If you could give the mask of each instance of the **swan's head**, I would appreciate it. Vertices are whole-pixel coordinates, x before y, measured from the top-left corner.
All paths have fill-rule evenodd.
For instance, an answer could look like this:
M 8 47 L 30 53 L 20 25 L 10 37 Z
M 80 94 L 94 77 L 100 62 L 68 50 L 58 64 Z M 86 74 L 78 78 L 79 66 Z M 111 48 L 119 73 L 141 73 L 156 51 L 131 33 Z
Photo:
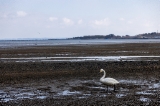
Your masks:
M 104 72 L 104 69 L 100 69 L 100 72 Z

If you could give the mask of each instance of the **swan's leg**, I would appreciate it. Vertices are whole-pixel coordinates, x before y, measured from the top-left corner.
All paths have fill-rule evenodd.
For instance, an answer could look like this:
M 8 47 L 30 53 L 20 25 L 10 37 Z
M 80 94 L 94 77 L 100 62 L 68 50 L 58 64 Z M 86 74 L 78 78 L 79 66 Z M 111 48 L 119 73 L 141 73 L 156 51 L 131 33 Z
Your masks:
M 108 84 L 107 86 L 107 93 L 108 91 Z
M 106 85 L 105 93 L 106 92 L 108 92 L 108 85 Z
M 114 84 L 114 92 L 116 88 Z

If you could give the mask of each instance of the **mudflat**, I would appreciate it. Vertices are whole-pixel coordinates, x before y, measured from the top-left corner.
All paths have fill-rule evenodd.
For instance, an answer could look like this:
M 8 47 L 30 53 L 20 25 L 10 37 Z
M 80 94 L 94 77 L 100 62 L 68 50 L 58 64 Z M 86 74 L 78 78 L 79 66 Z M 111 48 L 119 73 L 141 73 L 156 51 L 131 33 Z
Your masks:
M 50 46 L 33 46 L 13 48 L 0 48 L 0 84 L 1 82 L 0 91 L 0 104 L 5 105 L 36 105 L 38 106 L 45 105 L 101 105 L 158 105 L 160 102 L 160 92 L 159 94 L 160 86 L 160 56 L 160 43 L 129 43 L 125 44 L 107 44 L 99 45 L 101 44 L 84 45 Z M 116 92 L 113 91 L 113 86 L 109 86 L 109 90 L 106 92 L 106 86 L 100 83 L 99 79 L 104 75 L 98 71 L 102 68 L 106 71 L 106 77 L 111 77 L 116 79 L 121 83 L 116 86 Z M 100 56 L 104 57 L 115 56 L 119 56 L 119 59 L 107 59 L 97 60 L 97 58 L 93 60 L 85 60 L 85 58 L 90 57 L 98 57 Z M 81 61 L 72 60 L 72 58 L 77 59 L 76 57 L 84 57 L 79 59 Z M 123 56 L 131 56 L 128 58 L 123 58 Z M 61 61 L 57 60 L 56 56 L 60 58 Z M 130 58 L 134 56 L 137 58 Z

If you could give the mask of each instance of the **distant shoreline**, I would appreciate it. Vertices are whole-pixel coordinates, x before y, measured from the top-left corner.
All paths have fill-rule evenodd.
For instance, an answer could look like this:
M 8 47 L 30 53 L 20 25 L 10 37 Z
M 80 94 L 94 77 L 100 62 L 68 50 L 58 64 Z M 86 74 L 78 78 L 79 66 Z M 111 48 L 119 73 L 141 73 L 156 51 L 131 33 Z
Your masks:
M 152 40 L 156 39 L 160 39 L 160 38 L 117 38 L 107 39 L 103 39 L 93 38 L 89 39 L 77 38 L 68 38 L 64 39 L 0 39 L 0 41 L 45 41 L 58 40 L 133 40 L 131 39 L 135 40 L 148 39 L 154 39 Z
M 158 33 L 154 32 L 151 32 L 153 33 L 149 33 L 139 34 L 134 36 L 126 35 L 123 36 L 111 34 L 107 35 L 88 35 L 80 37 L 74 37 L 70 39 L 160 39 L 160 33 L 156 32 Z
M 29 41 L 44 40 L 92 40 L 97 39 L 95 40 L 102 39 L 160 39 L 160 33 L 156 32 L 151 32 L 153 33 L 148 33 L 140 34 L 132 36 L 128 35 L 122 35 L 124 36 L 111 34 L 105 35 L 88 35 L 76 37 L 68 38 L 15 38 L 11 39 L 13 38 L 4 39 L 0 39 L 0 41 Z

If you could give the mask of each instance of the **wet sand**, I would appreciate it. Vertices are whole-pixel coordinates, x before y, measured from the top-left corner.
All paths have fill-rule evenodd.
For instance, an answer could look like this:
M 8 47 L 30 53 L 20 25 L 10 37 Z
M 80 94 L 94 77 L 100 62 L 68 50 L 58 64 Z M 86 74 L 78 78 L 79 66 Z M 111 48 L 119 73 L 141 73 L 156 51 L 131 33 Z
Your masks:
M 149 58 L 145 57 L 146 58 L 139 58 L 135 60 L 127 60 L 123 59 L 118 61 L 96 61 L 98 60 L 90 61 L 57 61 L 34 61 L 31 59 L 26 62 L 16 62 L 15 60 L 7 59 L 7 62 L 1 59 L 0 70 L 1 71 L 0 78 L 0 103 L 3 105 L 36 105 L 38 106 L 47 105 L 110 105 L 158 105 L 160 102 L 160 92 L 159 94 L 160 86 L 160 62 L 158 57 Z M 159 51 L 160 44 L 156 43 L 144 44 L 137 43 L 133 44 L 119 44 L 97 45 L 83 45 L 61 46 L 49 46 L 33 47 L 21 48 L 21 47 L 9 49 L 0 49 L 0 58 L 12 58 L 49 57 L 61 57 L 96 56 L 159 56 L 160 50 Z M 113 91 L 113 87 L 109 85 L 109 89 L 110 90 L 106 91 L 106 86 L 100 83 L 99 80 L 103 74 L 98 72 L 102 68 L 106 70 L 107 76 L 112 77 L 116 79 L 121 83 L 116 86 L 116 92 Z

